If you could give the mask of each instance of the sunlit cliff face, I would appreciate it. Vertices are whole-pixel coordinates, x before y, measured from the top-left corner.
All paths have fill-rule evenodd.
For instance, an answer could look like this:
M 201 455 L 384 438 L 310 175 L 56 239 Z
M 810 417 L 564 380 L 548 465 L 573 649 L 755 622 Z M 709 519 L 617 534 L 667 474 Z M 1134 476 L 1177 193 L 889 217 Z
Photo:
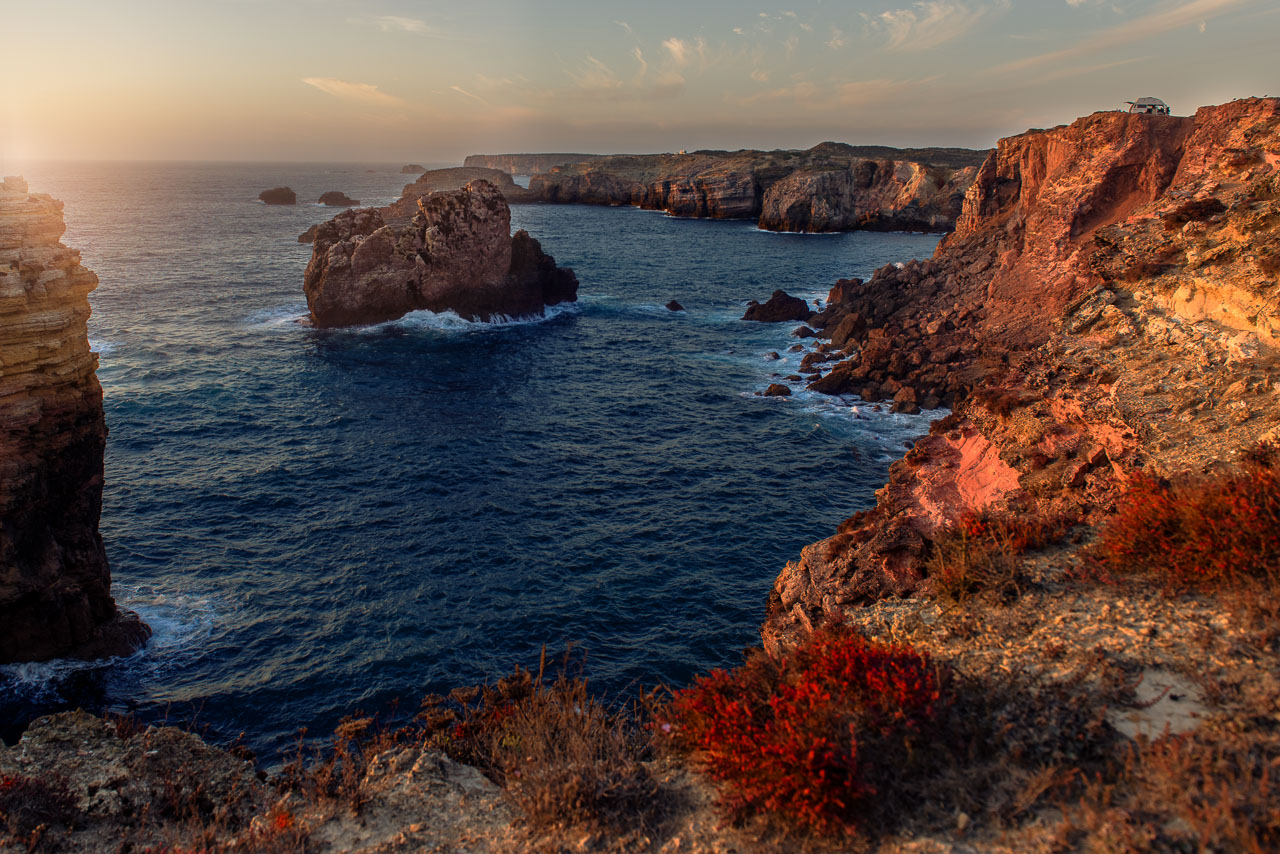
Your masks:
M 561 2 L 551 5 L 502 0 L 462 6 L 432 2 L 341 3 L 335 0 L 259 3 L 142 2 L 123 4 L 17 1 L 5 9 L 8 29 L 0 165 L 32 159 L 459 159 L 469 152 L 502 150 L 660 151 L 702 147 L 806 147 L 828 137 L 865 143 L 990 146 L 997 137 L 1155 94 L 1179 111 L 1248 94 L 1266 94 L 1280 10 L 1262 0 L 1054 0 L 1033 4 L 1001 0 L 893 0 L 837 4 L 683 3 Z

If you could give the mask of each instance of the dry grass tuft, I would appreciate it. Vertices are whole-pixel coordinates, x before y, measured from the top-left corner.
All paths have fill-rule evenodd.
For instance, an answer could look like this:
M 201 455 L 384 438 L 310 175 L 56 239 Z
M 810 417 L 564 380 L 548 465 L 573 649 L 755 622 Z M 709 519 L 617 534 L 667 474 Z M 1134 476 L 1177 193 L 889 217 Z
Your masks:
M 418 718 L 426 728 L 426 744 L 445 750 L 453 759 L 480 767 L 510 794 L 536 829 L 549 830 L 573 826 L 596 832 L 641 830 L 659 820 L 663 807 L 656 783 L 644 762 L 651 752 L 651 740 L 638 705 L 628 709 L 611 709 L 591 694 L 587 679 L 570 674 L 568 656 L 557 679 L 547 682 L 545 650 L 537 675 L 521 670 L 491 686 L 453 691 L 450 698 L 428 697 Z
M 938 598 L 954 602 L 962 602 L 979 593 L 990 592 L 1003 601 L 1011 601 L 1020 595 L 1023 581 L 1020 569 L 1020 555 L 1030 550 L 1041 548 L 1060 539 L 1070 527 L 1067 519 L 1027 513 L 969 514 L 954 524 L 935 532 L 932 538 L 932 548 L 925 565 L 931 590 Z

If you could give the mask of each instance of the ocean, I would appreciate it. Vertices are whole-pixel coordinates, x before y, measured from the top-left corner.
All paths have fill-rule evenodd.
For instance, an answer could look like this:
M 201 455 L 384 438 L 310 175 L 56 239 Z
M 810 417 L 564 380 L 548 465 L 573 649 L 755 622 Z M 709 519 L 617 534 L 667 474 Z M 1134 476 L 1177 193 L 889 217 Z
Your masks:
M 102 526 L 118 604 L 138 611 L 156 632 L 148 648 L 130 658 L 98 663 L 61 662 L 0 668 L 0 721 L 9 739 L 33 716 L 75 706 L 194 726 L 216 742 L 238 737 L 262 756 L 277 757 L 303 730 L 322 735 L 348 713 L 415 709 L 422 694 L 495 679 L 572 645 L 595 689 L 609 698 L 735 663 L 757 639 L 768 591 L 781 567 L 855 511 L 867 507 L 904 445 L 927 430 L 928 416 L 896 415 L 803 390 L 786 399 L 755 395 L 799 366 L 791 325 L 740 321 L 746 301 L 781 289 L 813 300 L 840 277 L 867 276 L 879 265 L 931 255 L 937 236 L 891 233 L 800 235 L 763 233 L 749 223 L 689 220 L 628 208 L 514 205 L 511 218 L 580 278 L 579 302 L 538 318 L 483 324 L 423 312 L 369 328 L 320 331 L 306 326 L 302 279 L 311 248 L 295 236 L 337 212 L 307 202 L 335 188 L 367 204 L 386 204 L 410 178 L 388 164 L 33 164 L 22 169 L 33 190 L 66 202 L 67 242 L 100 277 L 90 322 L 109 427 Z M 299 192 L 297 207 L 265 207 L 256 194 L 281 184 Z

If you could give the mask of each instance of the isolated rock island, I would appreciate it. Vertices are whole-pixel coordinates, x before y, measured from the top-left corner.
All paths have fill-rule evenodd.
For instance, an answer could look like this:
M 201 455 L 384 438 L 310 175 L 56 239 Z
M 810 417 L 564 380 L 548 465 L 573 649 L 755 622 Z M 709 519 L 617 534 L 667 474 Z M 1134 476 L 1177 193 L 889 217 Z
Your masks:
M 101 387 L 96 377 L 97 355 L 90 351 L 86 323 L 91 311 L 87 296 L 99 284 L 96 274 L 81 265 L 79 253 L 62 245 L 62 203 L 45 194 L 31 194 L 22 178 L 7 177 L 0 188 L 0 421 L 0 663 L 45 660 L 57 657 L 95 658 L 131 653 L 151 635 L 135 613 L 118 611 L 111 595 L 109 566 L 99 530 L 106 432 Z
M 304 289 L 313 323 L 320 327 L 363 325 L 394 320 L 414 310 L 453 311 L 467 319 L 485 321 L 500 316 L 541 316 L 548 305 L 576 301 L 578 282 L 572 270 L 560 267 L 525 230 L 510 233 L 510 208 L 497 187 L 484 180 L 472 182 L 460 189 L 432 193 L 416 200 L 416 213 L 405 221 L 389 221 L 379 209 L 353 209 L 317 227 L 312 257 L 305 272 Z

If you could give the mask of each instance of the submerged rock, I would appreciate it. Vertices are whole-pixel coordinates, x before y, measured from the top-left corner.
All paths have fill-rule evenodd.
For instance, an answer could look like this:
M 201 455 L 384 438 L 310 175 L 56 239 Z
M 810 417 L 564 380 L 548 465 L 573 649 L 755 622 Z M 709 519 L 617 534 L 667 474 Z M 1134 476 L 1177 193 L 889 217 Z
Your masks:
M 268 205 L 295 205 L 297 200 L 296 194 L 290 187 L 279 187 L 266 190 L 259 194 L 259 200 Z
M 546 306 L 576 300 L 578 282 L 571 269 L 557 267 L 553 258 L 542 251 L 540 244 L 523 230 L 510 234 L 510 210 L 500 191 L 487 181 L 475 181 L 458 190 L 434 193 L 417 200 L 417 214 L 404 226 L 388 225 L 377 209 L 357 209 L 342 213 L 317 228 L 312 258 L 305 273 L 304 287 L 313 323 L 323 327 L 359 325 L 394 320 L 413 310 L 454 311 L 467 319 L 487 321 L 495 316 L 542 315 Z

